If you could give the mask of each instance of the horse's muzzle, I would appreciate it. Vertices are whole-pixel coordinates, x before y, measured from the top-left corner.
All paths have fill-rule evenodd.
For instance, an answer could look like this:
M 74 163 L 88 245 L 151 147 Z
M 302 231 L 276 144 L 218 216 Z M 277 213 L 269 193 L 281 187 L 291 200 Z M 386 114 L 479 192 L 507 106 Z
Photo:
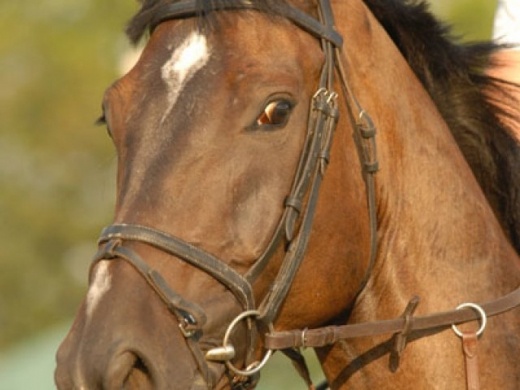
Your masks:
M 58 354 L 58 367 L 55 374 L 55 380 L 58 389 L 63 390 L 81 389 L 90 390 L 98 389 L 109 390 L 115 389 L 134 390 L 140 389 L 145 390 L 158 388 L 153 384 L 156 382 L 151 370 L 148 369 L 145 358 L 138 353 L 133 351 L 127 350 L 115 353 L 107 362 L 101 356 L 97 363 L 85 365 L 71 358 L 70 361 L 60 361 L 60 357 Z M 85 367 L 89 367 L 88 371 Z

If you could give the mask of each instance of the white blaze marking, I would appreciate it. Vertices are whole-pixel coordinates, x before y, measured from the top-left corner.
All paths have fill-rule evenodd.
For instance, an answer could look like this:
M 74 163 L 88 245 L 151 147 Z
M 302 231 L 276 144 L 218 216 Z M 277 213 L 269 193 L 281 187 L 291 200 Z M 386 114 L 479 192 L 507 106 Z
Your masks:
M 163 120 L 173 108 L 182 90 L 186 84 L 200 69 L 206 65 L 210 57 L 209 47 L 205 36 L 193 31 L 185 40 L 173 53 L 171 57 L 162 67 L 162 78 L 169 87 L 168 98 L 170 105 L 169 111 L 164 115 Z
M 111 276 L 108 269 L 109 261 L 104 260 L 98 263 L 96 267 L 94 279 L 88 291 L 86 300 L 86 304 L 87 318 L 91 317 L 96 307 L 99 303 L 104 294 L 110 289 L 111 285 Z

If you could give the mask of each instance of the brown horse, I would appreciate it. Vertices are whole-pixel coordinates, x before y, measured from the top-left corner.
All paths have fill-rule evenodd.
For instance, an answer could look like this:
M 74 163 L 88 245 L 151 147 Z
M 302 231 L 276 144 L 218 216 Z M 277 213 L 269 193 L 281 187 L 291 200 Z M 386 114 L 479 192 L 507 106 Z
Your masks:
M 480 75 L 491 47 L 461 48 L 446 41 L 445 32 L 420 3 L 375 0 L 313 1 L 172 1 L 146 0 L 129 28 L 132 39 L 138 39 L 148 27 L 153 32 L 137 65 L 106 91 L 103 115 L 118 153 L 117 196 L 114 224 L 103 231 L 91 271 L 89 290 L 72 327 L 57 354 L 56 382 L 59 389 L 219 389 L 255 387 L 258 372 L 273 349 L 280 349 L 293 358 L 308 381 L 296 347 L 314 346 L 331 388 L 462 389 L 479 381 L 484 389 L 520 389 L 520 313 L 519 306 L 520 261 L 512 243 L 518 246 L 518 223 L 509 216 L 516 211 L 519 185 L 518 153 L 497 119 L 502 113 L 486 95 L 500 83 Z M 478 303 L 470 308 L 454 309 L 466 302 Z M 478 344 L 478 361 L 471 356 Z M 462 339 L 453 332 L 463 328 Z

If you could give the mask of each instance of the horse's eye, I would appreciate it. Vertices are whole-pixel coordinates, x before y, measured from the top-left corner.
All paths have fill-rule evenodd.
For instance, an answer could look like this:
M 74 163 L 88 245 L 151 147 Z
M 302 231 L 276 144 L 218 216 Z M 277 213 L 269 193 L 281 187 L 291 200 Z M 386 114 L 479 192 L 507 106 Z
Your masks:
M 264 111 L 260 114 L 255 123 L 257 127 L 266 126 L 270 126 L 283 127 L 287 122 L 294 106 L 294 105 L 291 101 L 284 99 L 273 101 L 268 103 L 264 109 Z

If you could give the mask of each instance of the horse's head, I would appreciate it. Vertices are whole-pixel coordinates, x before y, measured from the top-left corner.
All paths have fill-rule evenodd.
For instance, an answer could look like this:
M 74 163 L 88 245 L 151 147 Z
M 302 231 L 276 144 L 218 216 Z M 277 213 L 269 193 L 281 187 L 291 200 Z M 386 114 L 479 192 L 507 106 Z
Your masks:
M 364 189 L 350 133 L 340 139 L 352 154 L 339 156 L 351 160 L 340 169 L 330 168 L 330 180 L 324 182 L 325 198 L 319 201 L 313 229 L 327 236 L 327 242 L 313 238 L 307 255 L 316 261 L 304 261 L 282 309 L 285 293 L 275 297 L 276 310 L 269 311 L 268 295 L 281 287 L 272 283 L 287 252 L 302 250 L 299 243 L 287 251 L 290 241 L 306 241 L 309 236 L 305 218 L 314 207 L 313 188 L 327 161 L 327 131 L 315 138 L 315 122 L 335 122 L 335 107 L 320 106 L 336 98 L 318 87 L 331 75 L 323 67 L 326 57 L 314 25 L 303 29 L 296 20 L 256 10 L 237 9 L 216 11 L 203 20 L 183 10 L 165 8 L 172 16 L 159 21 L 136 67 L 107 90 L 104 101 L 104 116 L 118 155 L 116 222 L 104 232 L 100 241 L 100 250 L 92 266 L 88 293 L 72 328 L 59 350 L 56 377 L 59 389 L 85 388 L 177 389 L 222 388 L 230 386 L 225 374 L 235 375 L 228 366 L 245 368 L 262 357 L 261 333 L 274 323 L 277 328 L 314 326 L 334 318 L 347 307 L 361 282 L 366 262 L 333 264 L 334 256 L 366 258 L 367 226 L 349 228 L 348 214 L 365 207 Z M 341 290 L 317 290 L 337 281 Z M 323 119 L 313 116 L 316 111 L 327 113 Z M 159 7 L 157 17 L 164 17 Z

